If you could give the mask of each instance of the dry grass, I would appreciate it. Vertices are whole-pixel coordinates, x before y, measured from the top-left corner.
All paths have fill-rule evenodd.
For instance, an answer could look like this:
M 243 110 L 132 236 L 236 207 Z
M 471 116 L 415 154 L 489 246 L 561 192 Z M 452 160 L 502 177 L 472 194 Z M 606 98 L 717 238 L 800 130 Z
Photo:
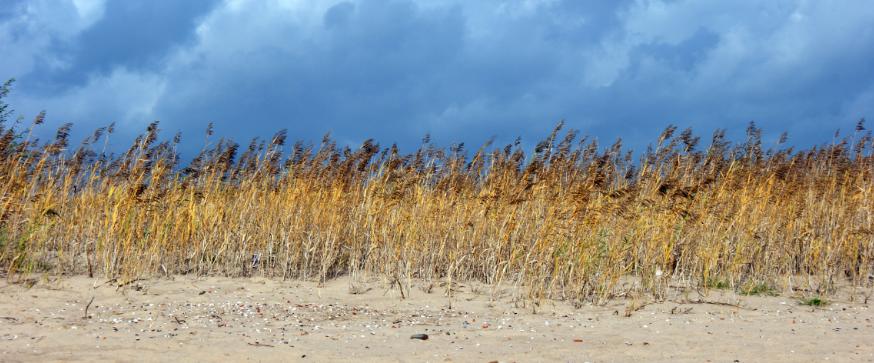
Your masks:
M 697 138 L 689 131 L 679 133 L 671 126 L 636 163 L 619 142 L 605 149 L 558 127 L 527 156 L 518 144 L 495 148 L 487 144 L 469 156 L 461 144 L 442 150 L 425 141 L 414 154 L 400 154 L 395 147 L 381 148 L 370 139 L 357 149 L 340 148 L 327 137 L 316 147 L 295 143 L 288 158 L 281 152 L 286 136 L 282 131 L 266 142 L 255 140 L 241 151 L 233 141 L 221 140 L 208 147 L 188 165 L 181 166 L 175 149 L 179 138 L 161 143 L 156 122 L 124 154 L 113 157 L 102 152 L 113 129 L 100 129 L 75 149 L 68 146 L 69 125 L 59 129 L 55 140 L 41 144 L 31 138 L 32 128 L 42 123 L 42 115 L 25 131 L 6 125 L 0 131 L 0 266 L 10 278 L 21 273 L 85 274 L 124 278 L 161 274 L 248 275 L 325 280 L 342 274 L 377 274 L 403 289 L 415 278 L 446 286 L 466 280 L 518 285 L 531 297 L 600 302 L 619 295 L 646 293 L 662 297 L 671 283 L 706 290 L 717 280 L 722 287 L 759 293 L 796 288 L 826 294 L 840 282 L 870 288 L 874 271 L 874 143 L 861 121 L 853 134 L 829 145 L 803 150 L 762 150 L 759 129 L 750 124 L 747 141 L 731 146 L 719 131 L 705 150 L 696 150 Z

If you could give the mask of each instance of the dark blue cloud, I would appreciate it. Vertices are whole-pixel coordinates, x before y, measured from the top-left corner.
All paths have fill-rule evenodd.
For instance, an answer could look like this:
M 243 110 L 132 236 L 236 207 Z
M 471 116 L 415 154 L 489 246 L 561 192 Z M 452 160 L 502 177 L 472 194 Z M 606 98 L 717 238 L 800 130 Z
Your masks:
M 630 70 L 631 75 L 638 74 L 646 71 L 640 69 L 640 62 L 647 60 L 653 60 L 662 63 L 670 69 L 685 73 L 694 71 L 695 67 L 701 62 L 705 60 L 707 56 L 718 44 L 720 40 L 719 35 L 709 30 L 701 28 L 688 38 L 676 44 L 668 44 L 659 42 L 642 44 L 633 49 L 631 56 L 634 64 Z
M 324 25 L 329 28 L 338 27 L 342 27 L 346 25 L 354 14 L 355 10 L 355 4 L 347 1 L 336 4 L 330 7 L 324 14 Z
M 92 75 L 109 73 L 114 67 L 122 67 L 132 70 L 156 69 L 171 50 L 192 41 L 195 29 L 200 18 L 214 8 L 219 2 L 215 0 L 187 1 L 107 1 L 104 13 L 101 19 L 71 39 L 55 40 L 53 47 L 72 63 L 62 70 L 50 70 L 44 63 L 30 78 L 23 81 L 40 82 L 47 92 L 58 92 L 67 87 L 84 84 Z
M 566 0 L 550 3 L 537 9 L 535 15 L 539 21 L 531 25 L 539 27 L 544 34 L 544 39 L 557 40 L 578 46 L 588 46 L 614 31 L 621 25 L 620 13 L 632 4 L 632 0 L 598 1 L 587 1 Z
M 850 128 L 858 118 L 871 111 L 874 98 L 874 69 L 867 64 L 874 54 L 873 5 L 860 1 L 834 6 L 791 0 L 769 2 L 739 1 L 730 6 L 681 1 L 615 2 L 550 1 L 488 2 L 386 0 L 315 0 L 307 2 L 108 2 L 101 18 L 70 36 L 57 31 L 40 43 L 44 53 L 23 59 L 16 69 L 34 69 L 21 82 L 45 84 L 41 92 L 24 90 L 21 109 L 33 113 L 41 107 L 62 119 L 83 122 L 89 127 L 120 120 L 123 132 L 137 133 L 150 121 L 159 118 L 167 131 L 183 130 L 189 150 L 197 150 L 205 124 L 215 122 L 218 135 L 231 136 L 241 143 L 254 136 L 268 137 L 278 129 L 287 128 L 292 138 L 316 141 L 328 130 L 343 143 L 354 144 L 370 137 L 410 149 L 427 132 L 440 144 L 462 141 L 476 145 L 495 135 L 498 142 L 509 142 L 519 135 L 530 144 L 549 132 L 559 119 L 608 143 L 621 136 L 635 149 L 642 149 L 669 123 L 693 127 L 706 137 L 716 128 L 727 128 L 737 137 L 752 119 L 766 128 L 766 138 L 774 139 L 785 129 L 799 146 L 828 141 L 836 127 Z M 0 27 L 0 37 L 15 31 Z
M 171 48 L 191 41 L 199 18 L 213 8 L 219 2 L 214 0 L 201 0 L 197 1 L 108 1 L 105 13 L 101 20 L 81 34 L 75 46 L 77 54 L 76 61 L 78 67 L 83 70 L 106 70 L 110 67 L 120 65 L 132 68 L 146 67 L 165 55 Z
M 289 44 L 258 43 L 240 52 L 232 52 L 219 61 L 209 50 L 195 62 L 175 71 L 156 113 L 162 115 L 186 115 L 185 124 L 200 127 L 213 120 L 219 130 L 247 137 L 266 136 L 280 128 L 289 128 L 294 136 L 314 139 L 331 130 L 337 137 L 360 141 L 367 135 L 381 136 L 389 141 L 403 142 L 409 135 L 427 132 L 403 116 L 442 110 L 458 95 L 461 84 L 455 85 L 454 69 L 464 46 L 464 18 L 458 7 L 425 12 L 410 2 L 367 1 L 356 5 L 341 3 L 329 8 L 324 14 L 319 34 L 324 37 L 319 44 L 300 38 L 300 29 L 291 26 L 276 36 Z M 219 63 L 221 78 L 207 68 Z M 216 92 L 199 92 L 202 84 Z
M 23 10 L 26 0 L 10 0 L 4 1 L 3 7 L 0 7 L 0 22 L 6 21 L 19 15 Z

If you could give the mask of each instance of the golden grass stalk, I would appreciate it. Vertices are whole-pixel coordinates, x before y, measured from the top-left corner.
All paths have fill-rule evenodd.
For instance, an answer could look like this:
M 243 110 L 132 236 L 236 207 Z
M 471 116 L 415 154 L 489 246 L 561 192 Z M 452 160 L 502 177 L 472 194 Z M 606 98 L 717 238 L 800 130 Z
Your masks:
M 751 124 L 746 142 L 731 146 L 719 130 L 706 150 L 697 150 L 698 140 L 690 131 L 668 127 L 653 146 L 636 161 L 619 141 L 605 149 L 572 131 L 563 134 L 561 124 L 528 155 L 518 142 L 502 147 L 484 146 L 469 156 L 462 144 L 440 149 L 427 140 L 412 154 L 403 154 L 395 147 L 382 148 L 370 139 L 356 149 L 341 147 L 327 137 L 317 148 L 296 143 L 287 157 L 281 152 L 287 135 L 283 130 L 266 143 L 255 140 L 240 154 L 238 145 L 225 139 L 205 149 L 187 165 L 179 165 L 178 136 L 171 142 L 160 142 L 157 122 L 152 124 L 123 155 L 106 156 L 106 143 L 112 128 L 100 129 L 73 151 L 68 145 L 69 124 L 59 129 L 54 141 L 41 145 L 13 128 L 0 128 L 0 266 L 9 277 L 22 272 L 101 275 L 109 277 L 178 274 L 281 277 L 324 280 L 350 273 L 380 274 L 401 286 L 416 278 L 434 281 L 470 280 L 524 286 L 530 297 L 596 302 L 631 291 L 662 295 L 671 280 L 693 288 L 732 287 L 739 289 L 808 288 L 827 293 L 840 283 L 871 288 L 874 271 L 874 141 L 861 122 L 855 133 L 835 143 L 801 150 L 762 148 L 760 130 Z

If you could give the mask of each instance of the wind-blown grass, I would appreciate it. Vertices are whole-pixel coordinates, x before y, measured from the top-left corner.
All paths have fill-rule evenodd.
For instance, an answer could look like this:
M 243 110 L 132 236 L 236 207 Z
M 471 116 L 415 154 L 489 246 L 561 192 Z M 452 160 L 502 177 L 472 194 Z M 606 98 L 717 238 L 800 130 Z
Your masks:
M 427 140 L 412 154 L 401 154 L 396 147 L 382 148 L 370 139 L 355 149 L 339 147 L 327 136 L 318 147 L 295 143 L 289 156 L 281 152 L 287 136 L 284 131 L 265 141 L 256 140 L 241 150 L 235 142 L 223 139 L 202 151 L 192 162 L 182 166 L 176 148 L 180 138 L 162 142 L 155 122 L 122 155 L 112 156 L 103 151 L 113 127 L 99 129 L 77 148 L 68 147 L 69 124 L 59 128 L 55 140 L 43 144 L 31 139 L 32 130 L 45 118 L 41 114 L 27 130 L 0 127 L 0 266 L 9 277 L 22 272 L 101 275 L 109 277 L 172 274 L 262 275 L 283 278 L 324 279 L 357 272 L 378 274 L 399 282 L 416 278 L 434 281 L 451 279 L 516 284 L 533 296 L 581 301 L 602 301 L 630 289 L 662 296 L 670 281 L 705 290 L 712 281 L 721 281 L 732 287 L 800 285 L 827 293 L 840 282 L 870 288 L 874 264 L 874 142 L 861 121 L 855 133 L 832 144 L 801 150 L 763 150 L 759 129 L 750 124 L 745 142 L 732 146 L 719 130 L 708 147 L 700 151 L 694 134 L 669 127 L 636 162 L 619 141 L 606 148 L 558 127 L 527 156 L 518 143 L 500 147 L 484 146 L 469 154 L 462 145 L 438 149 Z

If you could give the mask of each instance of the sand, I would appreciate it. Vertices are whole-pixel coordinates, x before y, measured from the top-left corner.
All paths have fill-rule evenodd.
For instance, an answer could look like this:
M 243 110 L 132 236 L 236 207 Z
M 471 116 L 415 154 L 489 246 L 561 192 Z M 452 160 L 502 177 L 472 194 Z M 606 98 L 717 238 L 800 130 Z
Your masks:
M 709 362 L 741 362 L 874 361 L 874 312 L 864 302 L 836 299 L 823 308 L 802 306 L 794 296 L 750 297 L 723 292 L 680 294 L 663 303 L 641 304 L 644 300 L 617 299 L 605 305 L 574 307 L 565 302 L 547 301 L 537 306 L 515 302 L 511 292 L 474 285 L 459 285 L 450 304 L 443 287 L 424 288 L 416 285 L 401 298 L 399 292 L 378 281 L 356 285 L 353 295 L 348 278 L 335 280 L 321 286 L 313 282 L 248 279 L 178 277 L 135 281 L 120 288 L 117 282 L 81 277 L 65 277 L 50 281 L 43 278 L 33 286 L 0 282 L 0 362 L 90 361 L 244 361 L 503 362 L 565 361 L 580 362 L 673 361 Z M 427 334 L 428 340 L 410 339 L 413 334 Z

